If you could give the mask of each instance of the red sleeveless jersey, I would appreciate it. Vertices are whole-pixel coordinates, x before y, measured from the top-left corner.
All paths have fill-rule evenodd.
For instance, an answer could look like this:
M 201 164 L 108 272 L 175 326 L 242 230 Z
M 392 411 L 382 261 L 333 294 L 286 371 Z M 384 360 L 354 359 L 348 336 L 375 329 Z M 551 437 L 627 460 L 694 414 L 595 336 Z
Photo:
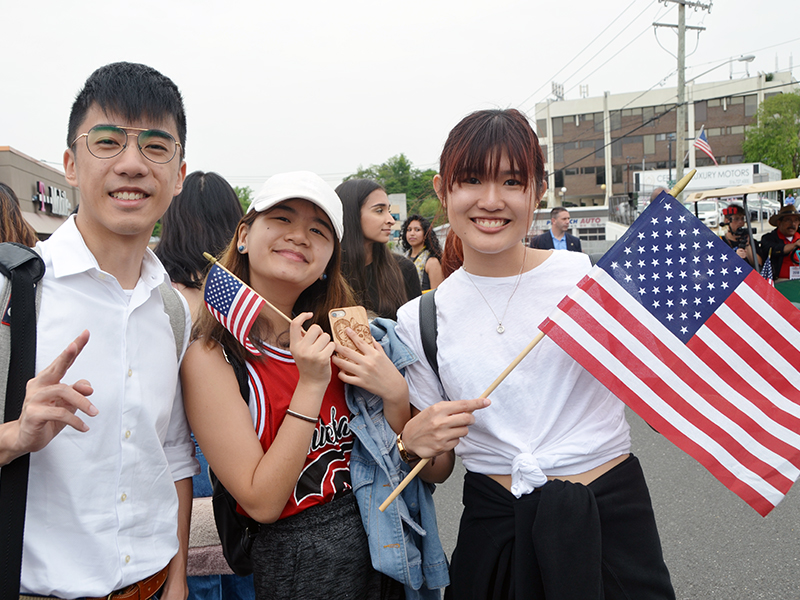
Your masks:
M 351 489 L 349 462 L 354 439 L 349 426 L 349 411 L 346 404 L 343 384 L 339 378 L 337 367 L 332 364 L 332 377 L 324 396 L 305 464 L 293 492 L 279 518 L 284 518 L 302 511 L 311 506 L 328 502 Z M 284 419 L 299 379 L 299 373 L 294 360 L 288 350 L 266 346 L 266 359 L 247 362 L 251 394 L 250 407 L 256 431 L 265 452 L 269 449 Z

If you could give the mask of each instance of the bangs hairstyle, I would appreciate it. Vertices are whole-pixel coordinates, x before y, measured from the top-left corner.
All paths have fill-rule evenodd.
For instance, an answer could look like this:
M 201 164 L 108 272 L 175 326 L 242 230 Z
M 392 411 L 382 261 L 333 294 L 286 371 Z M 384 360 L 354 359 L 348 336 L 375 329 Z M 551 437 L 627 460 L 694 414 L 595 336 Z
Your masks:
M 341 269 L 341 246 L 337 236 L 333 235 L 333 252 L 325 270 L 326 280 L 316 280 L 300 294 L 293 308 L 293 316 L 302 312 L 313 312 L 313 317 L 304 324 L 306 328 L 311 324 L 317 324 L 333 338 L 328 319 L 328 313 L 331 309 L 355 305 L 355 301 L 351 289 L 343 277 Z M 215 319 L 208 310 L 203 310 L 192 332 L 192 339 L 203 338 L 210 349 L 217 342 L 221 343 L 227 351 L 232 353 L 241 361 L 254 358 L 232 334 Z M 258 217 L 269 213 L 269 210 L 262 212 L 253 210 L 245 214 L 235 229 L 234 235 L 218 262 L 245 283 L 250 286 L 250 277 L 249 254 L 238 253 L 237 239 L 240 226 L 245 225 L 249 227 Z M 250 331 L 249 339 L 258 348 L 271 332 L 269 322 L 264 319 L 258 319 Z M 273 310 L 266 306 L 265 311 Z
M 479 178 L 496 178 L 499 173 L 501 159 L 504 154 L 508 157 L 511 169 L 517 172 L 526 190 L 532 182 L 539 191 L 545 178 L 543 153 L 537 137 L 526 117 L 516 109 L 476 111 L 463 119 L 450 132 L 440 157 L 440 173 L 443 183 L 442 193 L 446 196 L 460 179 L 467 176 L 475 176 Z
M 179 90 L 174 82 L 151 67 L 142 64 L 119 62 L 100 67 L 90 75 L 72 106 L 68 125 L 67 146 L 71 145 L 79 133 L 78 128 L 83 122 L 91 106 L 96 103 L 105 114 L 115 114 L 132 123 L 142 118 L 157 121 L 168 121 L 170 116 L 174 119 L 180 144 L 181 159 L 184 157 L 186 146 L 186 119 L 183 101 Z

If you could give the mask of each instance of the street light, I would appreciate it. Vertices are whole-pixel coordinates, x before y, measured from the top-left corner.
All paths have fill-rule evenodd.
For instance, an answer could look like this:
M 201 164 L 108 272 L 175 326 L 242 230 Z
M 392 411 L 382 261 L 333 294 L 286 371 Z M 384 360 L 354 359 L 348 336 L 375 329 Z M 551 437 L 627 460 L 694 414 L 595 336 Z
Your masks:
M 731 59 L 721 63 L 702 73 L 685 82 L 687 84 L 692 83 L 701 77 L 722 66 L 736 62 L 740 62 L 749 63 L 754 61 L 756 57 L 753 55 L 748 55 L 735 58 Z
M 561 206 L 565 205 L 564 204 L 564 198 L 567 191 L 567 188 L 565 187 L 561 187 L 560 190 L 561 202 Z

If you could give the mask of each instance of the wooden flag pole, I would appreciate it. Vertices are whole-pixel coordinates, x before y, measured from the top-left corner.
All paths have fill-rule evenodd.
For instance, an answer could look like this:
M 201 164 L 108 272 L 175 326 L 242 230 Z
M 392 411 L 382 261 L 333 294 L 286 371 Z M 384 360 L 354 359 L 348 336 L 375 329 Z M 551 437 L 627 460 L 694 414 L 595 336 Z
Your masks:
M 514 360 L 483 393 L 479 398 L 487 398 L 506 377 L 527 355 L 544 336 L 540 331 L 532 341 Z M 384 512 L 410 482 L 429 462 L 431 458 L 423 458 L 418 463 L 379 507 L 380 512 Z M 670 195 L 674 197 L 681 193 L 696 173 L 696 168 L 687 173 L 670 191 Z
M 544 337 L 544 333 L 539 332 L 531 342 L 523 350 L 504 370 L 478 398 L 487 398 L 513 370 L 532 350 Z M 430 458 L 423 458 L 418 463 L 379 507 L 380 512 L 384 512 L 388 507 L 425 466 L 430 460 Z
M 222 265 L 218 263 L 218 260 L 213 256 L 207 252 L 203 252 L 203 256 L 212 264 L 216 264 L 225 271 L 244 285 L 247 285 Z M 292 320 L 276 307 L 268 301 L 259 295 L 259 296 L 265 303 L 269 307 L 277 314 L 284 319 L 287 323 L 291 324 Z M 255 290 L 252 291 L 257 294 Z M 248 288 L 251 286 L 247 286 Z

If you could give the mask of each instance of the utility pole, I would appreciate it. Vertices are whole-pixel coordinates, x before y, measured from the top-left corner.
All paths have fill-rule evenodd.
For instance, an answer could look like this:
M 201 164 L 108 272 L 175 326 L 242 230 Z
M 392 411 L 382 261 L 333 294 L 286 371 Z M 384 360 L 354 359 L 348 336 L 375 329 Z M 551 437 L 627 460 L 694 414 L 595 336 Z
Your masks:
M 687 29 L 701 31 L 706 29 L 702 27 L 686 26 L 685 19 L 686 6 L 710 11 L 713 3 L 711 0 L 707 3 L 688 0 L 663 0 L 666 6 L 670 1 L 678 4 L 678 24 L 674 25 L 658 23 L 652 23 L 656 27 L 662 27 L 677 28 L 678 34 L 678 50 L 677 54 L 678 68 L 675 153 L 676 159 L 676 173 L 675 180 L 680 181 L 683 177 L 684 171 L 683 158 L 685 154 L 686 132 L 685 67 L 685 34 Z

